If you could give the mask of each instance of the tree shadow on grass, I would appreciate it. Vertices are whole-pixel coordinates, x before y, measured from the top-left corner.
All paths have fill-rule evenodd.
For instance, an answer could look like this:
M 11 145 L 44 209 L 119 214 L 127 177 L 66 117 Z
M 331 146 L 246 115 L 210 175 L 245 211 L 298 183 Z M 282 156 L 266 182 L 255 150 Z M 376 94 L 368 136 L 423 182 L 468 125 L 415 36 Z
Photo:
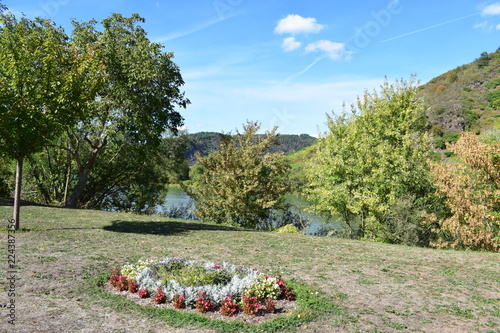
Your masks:
M 113 224 L 106 226 L 102 229 L 109 231 L 125 233 L 150 234 L 155 235 L 169 235 L 185 233 L 192 231 L 251 231 L 228 226 L 209 224 L 198 222 L 182 222 L 176 221 L 162 222 L 128 221 L 117 220 L 110 222 Z

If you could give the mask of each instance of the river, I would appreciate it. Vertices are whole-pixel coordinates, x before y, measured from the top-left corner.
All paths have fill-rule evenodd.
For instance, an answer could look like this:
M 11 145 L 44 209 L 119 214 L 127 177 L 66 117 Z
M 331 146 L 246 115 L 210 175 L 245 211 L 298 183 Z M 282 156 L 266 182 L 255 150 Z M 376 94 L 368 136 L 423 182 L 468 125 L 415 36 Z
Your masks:
M 305 212 L 304 210 L 309 204 L 304 198 L 297 196 L 289 196 L 286 200 L 290 207 L 290 211 L 294 214 L 295 218 L 302 220 L 308 226 L 304 229 L 306 234 L 313 235 L 331 235 L 335 234 L 335 230 L 341 230 L 343 222 L 326 218 L 318 215 Z M 169 187 L 167 196 L 166 196 L 164 204 L 158 208 L 158 213 L 163 214 L 167 212 L 175 215 L 176 218 L 192 219 L 193 217 L 189 212 L 194 205 L 192 200 L 185 191 L 178 187 Z M 276 216 L 281 216 L 283 212 L 277 212 Z

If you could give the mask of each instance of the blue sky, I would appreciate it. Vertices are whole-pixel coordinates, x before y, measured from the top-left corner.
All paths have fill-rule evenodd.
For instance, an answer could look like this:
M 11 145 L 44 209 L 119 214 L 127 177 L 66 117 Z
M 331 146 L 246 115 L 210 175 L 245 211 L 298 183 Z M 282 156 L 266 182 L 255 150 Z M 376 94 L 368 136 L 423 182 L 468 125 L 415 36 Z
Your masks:
M 500 46 L 500 2 L 465 0 L 444 1 L 416 0 L 362 0 L 358 1 L 316 0 L 301 1 L 269 0 L 148 0 L 136 1 L 114 0 L 2 0 L 15 15 L 23 13 L 29 17 L 40 16 L 50 18 L 70 31 L 72 17 L 82 22 L 93 18 L 100 20 L 115 12 L 127 15 L 138 13 L 146 19 L 144 27 L 152 41 L 161 42 L 167 51 L 173 53 L 186 83 L 184 89 L 192 104 L 182 111 L 187 129 L 191 133 L 203 131 L 232 132 L 248 120 L 261 122 L 263 131 L 278 125 L 278 132 L 285 134 L 317 134 L 325 130 L 326 114 L 341 113 L 343 103 L 349 106 L 366 90 L 378 89 L 386 76 L 390 82 L 402 78 L 408 80 L 413 73 L 421 83 L 475 59 L 484 51 L 493 52 Z

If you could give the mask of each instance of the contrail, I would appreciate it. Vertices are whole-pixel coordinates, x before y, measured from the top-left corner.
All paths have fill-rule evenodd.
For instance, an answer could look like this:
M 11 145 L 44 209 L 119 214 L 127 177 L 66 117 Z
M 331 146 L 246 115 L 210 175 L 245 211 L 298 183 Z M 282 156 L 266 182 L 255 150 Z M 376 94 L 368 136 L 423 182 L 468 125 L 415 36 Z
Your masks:
M 303 70 L 288 77 L 284 82 L 288 82 L 294 78 L 303 74 L 316 64 L 316 63 L 325 58 L 326 58 L 326 56 L 322 56 L 317 58 L 309 65 L 304 69 Z
M 478 13 L 472 14 L 467 16 L 452 20 L 442 23 L 438 24 L 428 27 L 424 28 L 411 32 L 394 37 L 381 41 L 382 43 L 390 41 L 403 37 L 410 35 L 427 30 L 444 25 L 458 21 L 474 16 L 478 15 L 481 13 L 479 11 Z

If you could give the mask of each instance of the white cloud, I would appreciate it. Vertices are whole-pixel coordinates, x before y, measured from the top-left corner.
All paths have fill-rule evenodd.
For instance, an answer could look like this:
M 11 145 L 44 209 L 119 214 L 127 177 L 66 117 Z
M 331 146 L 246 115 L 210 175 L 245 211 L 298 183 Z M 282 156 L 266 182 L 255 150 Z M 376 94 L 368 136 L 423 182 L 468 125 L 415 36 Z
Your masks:
M 333 42 L 326 40 L 322 40 L 309 44 L 306 48 L 306 52 L 314 52 L 321 51 L 325 53 L 328 57 L 334 60 L 338 60 L 345 55 L 345 46 L 343 43 Z
M 274 32 L 280 34 L 289 33 L 293 34 L 302 33 L 317 33 L 322 30 L 325 26 L 317 23 L 315 18 L 304 18 L 299 15 L 291 14 L 284 18 L 280 20 L 275 28 Z
M 499 23 L 496 27 L 496 30 L 500 30 L 500 25 Z
M 296 37 L 288 37 L 283 40 L 282 46 L 285 51 L 292 51 L 300 47 L 301 46 L 301 42 L 296 41 L 295 38 Z
M 496 3 L 485 7 L 482 11 L 482 15 L 500 15 L 500 3 Z

